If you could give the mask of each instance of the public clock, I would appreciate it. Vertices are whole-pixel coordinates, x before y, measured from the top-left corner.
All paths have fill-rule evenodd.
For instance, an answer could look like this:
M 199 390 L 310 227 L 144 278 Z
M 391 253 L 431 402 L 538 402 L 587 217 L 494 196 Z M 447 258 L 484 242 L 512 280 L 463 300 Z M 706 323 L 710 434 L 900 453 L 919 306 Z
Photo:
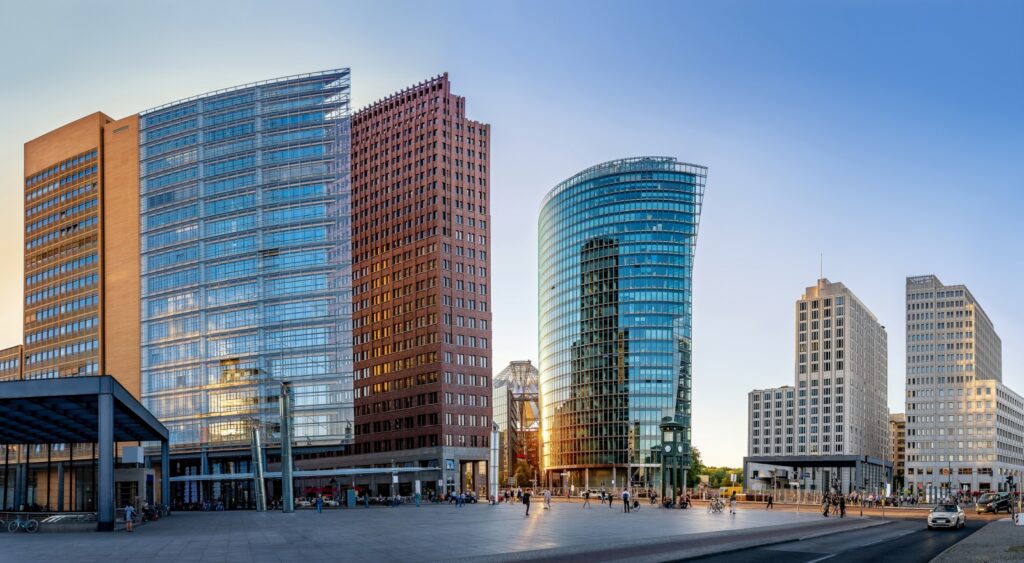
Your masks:
M 682 454 L 684 450 L 684 448 L 682 445 L 678 445 L 677 448 L 678 453 Z
M 665 445 L 664 448 L 665 453 L 670 453 L 672 448 L 672 446 L 670 445 Z

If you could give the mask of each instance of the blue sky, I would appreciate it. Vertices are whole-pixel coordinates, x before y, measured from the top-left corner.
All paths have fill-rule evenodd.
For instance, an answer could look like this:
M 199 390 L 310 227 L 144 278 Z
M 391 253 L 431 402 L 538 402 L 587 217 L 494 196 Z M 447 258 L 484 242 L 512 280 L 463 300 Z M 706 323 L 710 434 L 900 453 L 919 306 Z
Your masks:
M 710 167 L 695 267 L 694 298 L 694 440 L 708 462 L 738 464 L 746 448 L 745 403 L 747 390 L 792 382 L 792 302 L 817 278 L 819 253 L 824 253 L 825 276 L 846 283 L 889 329 L 890 410 L 903 411 L 903 292 L 905 276 L 934 273 L 947 283 L 966 283 L 981 302 L 1003 339 L 1004 382 L 1024 393 L 1024 312 L 1019 287 L 1024 275 L 1024 180 L 1024 4 L 1014 1 L 920 1 L 699 2 L 123 2 L 0 3 L 0 260 L 0 347 L 21 341 L 21 145 L 54 127 L 99 109 L 116 118 L 183 97 L 255 80 L 342 66 L 352 67 L 354 107 L 447 70 L 457 93 L 467 97 L 469 117 L 492 123 L 494 353 L 498 369 L 512 359 L 536 358 L 536 216 L 541 198 L 557 182 L 588 166 L 611 159 L 648 154 L 671 156 Z

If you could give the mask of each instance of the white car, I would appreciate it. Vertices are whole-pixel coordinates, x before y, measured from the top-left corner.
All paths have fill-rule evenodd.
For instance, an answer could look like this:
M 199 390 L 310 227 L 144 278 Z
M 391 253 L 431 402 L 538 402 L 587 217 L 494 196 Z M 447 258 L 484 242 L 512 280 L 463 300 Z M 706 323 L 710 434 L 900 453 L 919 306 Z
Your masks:
M 929 530 L 937 528 L 949 528 L 958 529 L 966 526 L 966 515 L 962 508 L 955 504 L 939 504 L 932 509 L 927 518 L 927 526 Z

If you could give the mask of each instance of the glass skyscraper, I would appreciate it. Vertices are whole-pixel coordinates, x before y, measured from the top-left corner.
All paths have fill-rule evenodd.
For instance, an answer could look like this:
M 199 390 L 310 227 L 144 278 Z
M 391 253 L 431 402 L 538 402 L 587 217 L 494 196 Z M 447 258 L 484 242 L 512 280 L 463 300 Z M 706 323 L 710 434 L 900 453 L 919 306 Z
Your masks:
M 556 186 L 544 199 L 539 220 L 539 342 L 543 461 L 547 482 L 562 487 L 623 487 L 630 481 L 635 485 L 655 485 L 658 463 L 651 450 L 661 442 L 659 425 L 665 416 L 684 425 L 688 452 L 691 406 L 691 286 L 693 259 L 707 168 L 664 157 L 641 157 L 608 162 L 589 168 Z
M 271 442 L 278 442 L 278 398 L 281 381 L 291 381 L 294 392 L 294 435 L 296 446 L 344 443 L 353 436 L 351 279 L 349 70 L 343 69 L 277 79 L 214 92 L 155 108 L 140 114 L 141 309 L 142 321 L 142 397 L 145 405 L 170 429 L 173 451 L 201 451 L 194 465 L 172 467 L 172 474 L 248 472 L 249 428 L 261 424 Z M 172 495 L 188 502 L 196 500 L 197 491 L 179 489 Z M 237 459 L 216 459 L 217 449 L 237 451 Z

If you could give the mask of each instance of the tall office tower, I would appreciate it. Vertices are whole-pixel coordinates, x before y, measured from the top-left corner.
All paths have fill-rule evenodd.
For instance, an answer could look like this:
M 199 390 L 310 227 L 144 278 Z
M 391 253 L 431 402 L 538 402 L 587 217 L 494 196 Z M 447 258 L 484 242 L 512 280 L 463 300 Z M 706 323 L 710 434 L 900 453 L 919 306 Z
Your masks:
M 796 306 L 795 362 L 798 399 L 798 454 L 836 454 L 849 453 L 885 459 L 888 439 L 887 382 L 887 335 L 885 329 L 866 306 L 842 283 L 833 283 L 823 278 L 814 286 L 808 287 Z
M 905 413 L 891 413 L 889 416 L 889 458 L 893 465 L 893 474 L 896 481 L 901 482 L 905 482 L 906 428 L 906 418 Z
M 556 186 L 544 199 L 539 219 L 539 339 L 544 483 L 565 489 L 589 487 L 657 486 L 660 463 L 653 450 L 661 441 L 660 425 L 665 417 L 684 426 L 683 454 L 688 460 L 691 405 L 691 285 L 693 261 L 707 168 L 664 157 L 640 157 L 602 163 L 581 172 Z
M 941 498 L 956 490 L 1006 490 L 1006 475 L 1019 475 L 1024 469 L 1024 442 L 1020 430 L 1024 425 L 1024 400 L 1002 383 L 1001 341 L 985 311 L 964 285 L 945 285 L 933 274 L 906 278 L 907 325 L 906 402 L 906 483 L 911 492 L 929 499 Z
M 522 486 L 532 485 L 531 481 L 539 481 L 539 435 L 540 417 L 538 399 L 538 379 L 539 373 L 529 360 L 512 362 L 493 378 L 493 418 L 498 427 L 499 447 L 499 486 L 517 485 Z M 520 465 L 526 464 L 532 471 Z
M 173 483 L 172 496 L 184 503 L 219 497 L 231 506 L 252 505 L 251 480 L 231 478 L 232 473 L 250 473 L 249 429 L 254 425 L 265 428 L 268 442 L 279 442 L 278 400 L 282 381 L 290 382 L 294 393 L 292 430 L 296 447 L 317 449 L 320 454 L 343 453 L 353 433 L 351 339 L 350 164 L 349 70 L 341 69 L 277 79 L 226 89 L 158 107 L 140 114 L 141 188 L 142 395 L 145 404 L 171 431 L 173 476 L 200 475 L 195 481 Z
M 744 459 L 744 475 L 752 486 L 760 477 L 762 487 L 766 485 L 763 469 L 752 469 L 767 465 L 793 470 L 808 491 L 863 491 L 877 494 L 883 486 L 891 481 L 891 464 L 888 460 L 887 361 L 887 335 L 885 329 L 866 306 L 843 284 L 822 278 L 813 286 L 807 288 L 795 305 L 794 358 L 794 377 L 796 397 L 795 449 L 785 443 L 785 451 L 766 450 L 762 441 L 760 453 L 751 452 Z M 771 403 L 763 403 L 761 412 L 752 409 L 748 432 L 751 440 L 765 429 L 758 426 L 759 421 L 770 415 Z
M 356 112 L 353 118 L 353 291 L 355 354 L 356 453 L 351 464 L 441 468 L 441 474 L 432 473 L 424 489 L 433 491 L 435 482 L 447 489 L 486 491 L 486 465 L 491 427 L 491 321 L 489 288 L 489 125 L 466 119 L 465 98 L 453 94 L 446 74 L 397 93 Z M 398 490 L 412 491 L 405 472 Z
M 27 379 L 66 377 L 104 373 L 112 375 L 131 393 L 139 397 L 138 243 L 136 234 L 138 223 L 138 121 L 136 115 L 115 121 L 102 113 L 94 113 L 25 143 L 25 295 L 23 376 Z

